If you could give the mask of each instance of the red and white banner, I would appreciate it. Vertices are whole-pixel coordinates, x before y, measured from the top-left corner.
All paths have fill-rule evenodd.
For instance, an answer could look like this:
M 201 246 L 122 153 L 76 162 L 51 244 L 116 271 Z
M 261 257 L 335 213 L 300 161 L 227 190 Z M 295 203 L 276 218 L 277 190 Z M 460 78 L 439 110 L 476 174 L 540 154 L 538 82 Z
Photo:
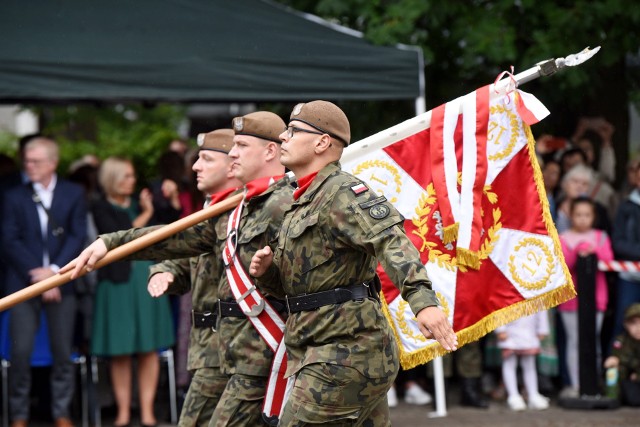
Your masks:
M 490 85 L 432 110 L 430 126 L 381 149 L 362 155 L 356 154 L 343 161 L 343 169 L 356 175 L 393 203 L 405 217 L 406 232 L 420 252 L 441 305 L 454 327 L 460 345 L 476 340 L 499 326 L 523 316 L 554 306 L 575 296 L 570 274 L 565 264 L 555 227 L 552 222 L 540 170 L 535 156 L 534 143 L 529 126 L 545 117 L 549 112 L 534 96 L 518 91 L 496 97 Z M 382 272 L 384 310 L 393 328 L 400 349 L 402 366 L 408 369 L 446 352 L 437 342 L 424 338 L 407 303 Z

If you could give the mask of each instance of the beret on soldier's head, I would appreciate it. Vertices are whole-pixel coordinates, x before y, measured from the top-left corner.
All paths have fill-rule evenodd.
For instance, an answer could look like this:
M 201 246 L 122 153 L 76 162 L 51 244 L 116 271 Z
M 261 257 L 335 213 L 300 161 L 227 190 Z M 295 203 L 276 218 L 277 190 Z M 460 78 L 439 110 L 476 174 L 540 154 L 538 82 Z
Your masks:
M 625 310 L 624 319 L 624 320 L 628 320 L 635 317 L 640 317 L 640 303 L 635 303 L 631 305 Z
M 234 131 L 230 129 L 220 129 L 207 133 L 199 133 L 197 139 L 197 144 L 200 150 L 206 150 L 217 151 L 226 154 L 228 154 L 233 146 Z
M 336 105 L 327 101 L 317 100 L 312 102 L 296 104 L 290 116 L 290 121 L 299 121 L 307 124 L 320 131 L 328 134 L 332 137 L 342 142 L 347 146 L 350 142 L 350 127 L 348 119 L 344 112 Z
M 283 120 L 277 115 L 271 112 L 263 111 L 258 111 L 239 117 L 233 118 L 232 125 L 235 135 L 247 135 L 279 143 L 282 143 L 278 136 L 282 133 L 286 126 Z

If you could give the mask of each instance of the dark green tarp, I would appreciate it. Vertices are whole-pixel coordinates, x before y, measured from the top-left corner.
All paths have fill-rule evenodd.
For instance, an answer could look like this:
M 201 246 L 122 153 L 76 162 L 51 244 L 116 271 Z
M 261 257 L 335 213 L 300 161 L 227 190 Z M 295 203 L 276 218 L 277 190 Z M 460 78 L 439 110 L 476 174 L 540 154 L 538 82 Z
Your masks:
M 140 100 L 145 101 L 288 101 L 318 99 L 406 99 L 420 96 L 421 51 L 417 49 L 373 46 L 355 34 L 345 32 L 271 2 L 259 0 L 1 0 L 0 5 L 0 103 Z

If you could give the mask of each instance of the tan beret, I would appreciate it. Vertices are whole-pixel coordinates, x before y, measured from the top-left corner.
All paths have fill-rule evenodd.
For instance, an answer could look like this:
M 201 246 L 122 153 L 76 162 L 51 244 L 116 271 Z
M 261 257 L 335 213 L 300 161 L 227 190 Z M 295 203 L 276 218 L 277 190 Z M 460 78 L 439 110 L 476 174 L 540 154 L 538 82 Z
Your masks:
M 634 317 L 640 317 L 640 303 L 635 303 L 631 305 L 625 310 L 624 319 L 628 320 Z
M 312 102 L 296 104 L 290 116 L 290 121 L 300 121 L 320 131 L 325 133 L 347 145 L 350 143 L 350 127 L 348 119 L 343 111 L 336 105 L 327 101 L 317 100 Z
M 228 154 L 233 146 L 234 131 L 230 129 L 221 129 L 206 133 L 199 133 L 197 139 L 197 144 L 200 150 L 208 150 L 221 152 L 225 154 Z
M 233 129 L 236 135 L 246 135 L 280 143 L 279 135 L 284 131 L 286 125 L 282 119 L 277 115 L 271 112 L 263 111 L 258 111 L 239 117 L 234 118 L 232 122 Z

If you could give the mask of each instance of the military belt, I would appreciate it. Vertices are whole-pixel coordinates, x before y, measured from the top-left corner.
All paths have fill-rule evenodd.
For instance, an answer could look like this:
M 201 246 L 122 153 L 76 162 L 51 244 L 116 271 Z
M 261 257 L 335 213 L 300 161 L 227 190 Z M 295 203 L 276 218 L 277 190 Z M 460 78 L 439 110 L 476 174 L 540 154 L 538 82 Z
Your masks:
M 225 301 L 219 300 L 217 305 L 221 317 L 226 317 L 245 318 L 246 314 L 242 310 L 239 305 L 236 301 Z M 270 297 L 266 299 L 272 307 L 280 314 L 287 314 L 286 305 L 283 301 Z
M 291 297 L 287 296 L 287 306 L 289 313 L 295 313 L 303 311 L 310 311 L 327 305 L 340 304 L 349 301 L 363 300 L 372 295 L 368 283 L 360 283 L 362 284 L 353 285 L 346 287 L 341 287 L 330 290 L 296 296 Z
M 191 313 L 193 327 L 198 328 L 215 328 L 216 321 L 218 313 L 218 307 L 216 306 L 213 310 L 209 311 L 200 312 L 193 309 Z

